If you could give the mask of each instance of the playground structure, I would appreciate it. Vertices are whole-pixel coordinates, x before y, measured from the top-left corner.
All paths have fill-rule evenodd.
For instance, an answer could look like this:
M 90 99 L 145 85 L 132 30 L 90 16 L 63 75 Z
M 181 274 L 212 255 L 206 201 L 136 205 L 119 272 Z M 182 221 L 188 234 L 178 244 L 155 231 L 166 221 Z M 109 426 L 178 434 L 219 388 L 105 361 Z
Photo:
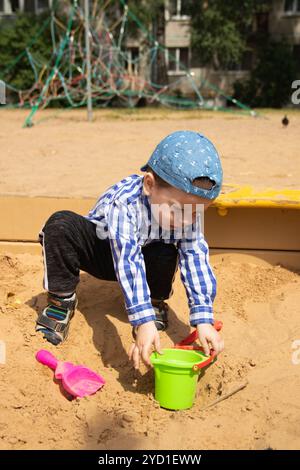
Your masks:
M 40 29 L 27 46 L 12 63 L 8 64 L 2 75 L 3 80 L 7 80 L 7 88 L 11 95 L 18 96 L 18 107 L 30 107 L 30 112 L 24 123 L 24 127 L 30 127 L 38 110 L 49 106 L 62 105 L 66 107 L 76 108 L 86 106 L 105 107 L 113 105 L 132 107 L 143 104 L 156 104 L 185 109 L 225 109 L 205 99 L 202 94 L 202 88 L 209 89 L 217 97 L 221 97 L 241 112 L 257 115 L 251 108 L 239 102 L 214 85 L 204 80 L 197 84 L 192 72 L 180 63 L 182 74 L 174 79 L 167 76 L 160 78 L 156 68 L 158 57 L 166 54 L 166 47 L 158 42 L 149 30 L 128 7 L 124 0 L 107 1 L 101 2 L 94 0 L 91 5 L 90 15 L 82 8 L 83 2 L 73 1 L 68 2 L 54 1 L 51 12 Z M 31 87 L 26 90 L 17 89 L 9 83 L 9 74 L 24 57 L 32 70 L 33 82 Z M 39 37 L 50 30 L 52 42 L 52 54 L 48 61 L 36 57 L 33 47 Z M 190 89 L 190 97 L 179 96 L 178 90 L 183 84 Z M 138 43 L 138 56 L 132 56 L 129 45 Z M 116 15 L 111 7 L 115 3 L 120 14 Z

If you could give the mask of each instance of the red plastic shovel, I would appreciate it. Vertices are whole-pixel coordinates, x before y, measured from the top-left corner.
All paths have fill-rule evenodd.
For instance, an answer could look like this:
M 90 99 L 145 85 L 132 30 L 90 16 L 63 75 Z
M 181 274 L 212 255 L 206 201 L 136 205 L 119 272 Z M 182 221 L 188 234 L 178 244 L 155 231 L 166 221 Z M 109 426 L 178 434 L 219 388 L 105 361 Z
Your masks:
M 62 384 L 65 390 L 73 396 L 76 397 L 82 397 L 94 394 L 100 389 L 102 388 L 105 383 L 104 378 L 93 371 L 82 365 L 77 366 L 68 362 L 58 361 L 53 354 L 46 350 L 39 350 L 36 355 L 36 359 L 41 363 L 48 366 L 55 371 L 55 378 L 62 380 Z

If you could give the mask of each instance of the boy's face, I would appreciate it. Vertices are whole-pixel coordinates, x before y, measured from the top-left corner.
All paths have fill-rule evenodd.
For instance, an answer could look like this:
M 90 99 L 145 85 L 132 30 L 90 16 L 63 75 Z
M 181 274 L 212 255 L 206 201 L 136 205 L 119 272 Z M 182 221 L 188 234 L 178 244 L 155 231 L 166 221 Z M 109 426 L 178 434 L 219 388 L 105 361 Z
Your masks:
M 149 196 L 149 201 L 151 205 L 155 205 L 155 210 L 152 209 L 152 212 L 159 223 L 160 226 L 167 229 L 170 228 L 183 227 L 195 222 L 199 209 L 205 210 L 215 201 L 213 200 L 205 199 L 198 196 L 189 194 L 172 186 L 164 187 L 158 185 L 153 174 L 150 172 L 146 172 L 144 178 L 143 187 L 145 195 Z

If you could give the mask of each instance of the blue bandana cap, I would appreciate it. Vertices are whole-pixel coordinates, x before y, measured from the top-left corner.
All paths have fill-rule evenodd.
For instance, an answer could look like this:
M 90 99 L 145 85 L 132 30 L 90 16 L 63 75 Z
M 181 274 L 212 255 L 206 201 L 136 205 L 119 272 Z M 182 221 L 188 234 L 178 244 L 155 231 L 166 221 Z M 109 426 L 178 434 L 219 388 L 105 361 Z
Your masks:
M 185 192 L 207 199 L 215 199 L 219 194 L 222 186 L 223 172 L 219 156 L 217 151 L 212 142 L 203 135 L 193 131 L 176 131 L 163 139 L 156 147 L 147 164 L 142 167 L 140 171 L 146 171 L 148 166 L 159 176 L 171 185 Z M 199 177 L 206 177 L 215 182 L 211 189 L 203 189 L 193 185 L 193 180 Z

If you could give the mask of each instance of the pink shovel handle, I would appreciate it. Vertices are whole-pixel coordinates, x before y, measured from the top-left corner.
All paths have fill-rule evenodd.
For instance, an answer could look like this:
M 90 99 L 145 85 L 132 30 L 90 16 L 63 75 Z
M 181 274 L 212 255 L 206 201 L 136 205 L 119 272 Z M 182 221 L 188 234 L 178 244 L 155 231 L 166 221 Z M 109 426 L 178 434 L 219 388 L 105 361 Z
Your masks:
M 51 369 L 55 370 L 57 366 L 58 362 L 58 361 L 53 354 L 46 350 L 39 350 L 36 355 L 36 359 L 41 363 L 45 365 L 50 367 Z

